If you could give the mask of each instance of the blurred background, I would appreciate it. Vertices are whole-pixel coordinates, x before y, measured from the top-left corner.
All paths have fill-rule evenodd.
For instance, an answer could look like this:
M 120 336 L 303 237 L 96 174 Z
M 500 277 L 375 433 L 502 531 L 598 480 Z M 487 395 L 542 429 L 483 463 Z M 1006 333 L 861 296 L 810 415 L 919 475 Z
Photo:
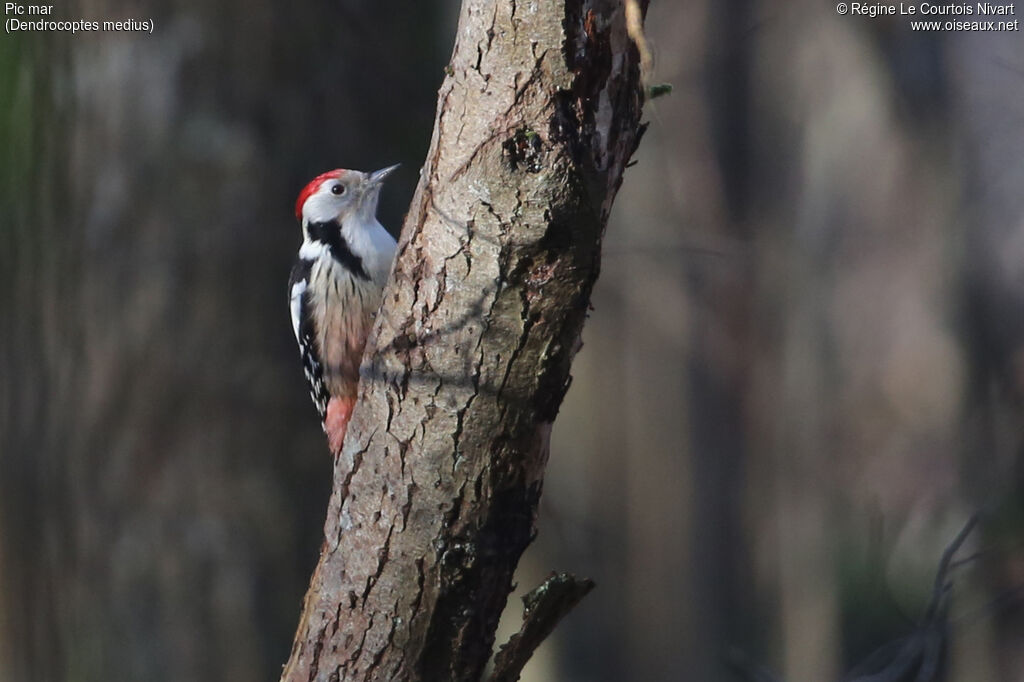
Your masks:
M 627 175 L 608 228 L 603 269 L 568 396 L 556 425 L 538 539 L 523 558 L 518 594 L 534 586 L 553 568 L 595 578 L 597 586 L 526 668 L 530 680 L 736 680 L 729 660 L 768 666 L 792 682 L 837 679 L 875 649 L 912 632 L 924 617 L 941 553 L 974 511 L 983 515 L 952 575 L 948 680 L 1024 681 L 1024 44 L 1019 33 L 912 32 L 907 17 L 837 16 L 833 3 L 738 0 L 653 0 L 647 26 L 656 61 L 652 80 L 675 88 L 647 105 L 648 132 Z M 286 312 L 285 283 L 299 236 L 291 208 L 300 186 L 324 169 L 405 164 L 383 195 L 382 221 L 398 229 L 429 141 L 437 91 L 452 46 L 458 2 L 314 2 L 299 10 L 263 0 L 68 1 L 53 19 L 152 19 L 155 33 L 4 34 L 0 47 L 0 682 L 131 680 L 194 682 L 276 680 L 287 655 L 319 544 L 330 481 L 330 462 L 302 377 Z

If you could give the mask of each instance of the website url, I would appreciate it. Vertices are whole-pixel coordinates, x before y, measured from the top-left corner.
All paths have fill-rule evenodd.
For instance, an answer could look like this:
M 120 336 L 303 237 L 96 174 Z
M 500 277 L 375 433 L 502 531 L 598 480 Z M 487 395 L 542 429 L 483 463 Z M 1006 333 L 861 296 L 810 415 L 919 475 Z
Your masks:
M 1019 20 L 1007 21 L 968 21 L 949 20 L 945 21 L 910 21 L 912 31 L 976 31 L 980 32 L 989 31 L 1020 31 Z

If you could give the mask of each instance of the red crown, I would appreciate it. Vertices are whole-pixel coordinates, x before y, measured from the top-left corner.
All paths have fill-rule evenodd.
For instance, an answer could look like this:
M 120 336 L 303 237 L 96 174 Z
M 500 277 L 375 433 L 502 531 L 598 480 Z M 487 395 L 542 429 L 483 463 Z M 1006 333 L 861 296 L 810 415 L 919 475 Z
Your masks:
M 324 173 L 316 177 L 303 188 L 298 197 L 295 207 L 295 214 L 297 219 L 301 222 L 302 218 L 302 208 L 307 199 L 318 190 L 323 183 L 332 179 L 339 179 L 347 172 L 343 169 L 336 169 Z

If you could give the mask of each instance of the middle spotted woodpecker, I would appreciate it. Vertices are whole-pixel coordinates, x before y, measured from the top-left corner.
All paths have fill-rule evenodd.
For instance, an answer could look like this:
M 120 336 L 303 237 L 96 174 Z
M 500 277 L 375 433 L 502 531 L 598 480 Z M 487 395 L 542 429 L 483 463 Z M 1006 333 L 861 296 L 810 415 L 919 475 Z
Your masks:
M 289 292 L 291 319 L 312 398 L 320 415 L 331 451 L 334 455 L 340 451 L 356 397 L 362 352 L 387 279 L 390 273 L 396 242 L 377 220 L 376 211 L 383 180 L 398 167 L 392 166 L 372 173 L 339 169 L 322 174 L 307 184 L 298 197 L 295 210 L 302 227 L 303 241 L 290 277 Z

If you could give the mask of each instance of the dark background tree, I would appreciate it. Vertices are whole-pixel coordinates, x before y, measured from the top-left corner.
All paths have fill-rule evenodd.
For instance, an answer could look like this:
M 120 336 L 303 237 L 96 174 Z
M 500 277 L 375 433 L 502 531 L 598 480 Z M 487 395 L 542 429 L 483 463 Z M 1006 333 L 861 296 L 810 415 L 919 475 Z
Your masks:
M 729 679 L 722 654 L 734 645 L 799 681 L 842 669 L 907 626 L 899 611 L 917 616 L 929 598 L 937 557 L 974 507 L 990 511 L 970 549 L 996 548 L 957 573 L 952 679 L 1018 680 L 1024 668 L 1020 601 L 998 597 L 1020 583 L 1022 234 L 1020 97 L 1024 57 L 1019 33 L 913 33 L 901 17 L 841 17 L 821 2 L 654 2 L 647 18 L 657 81 L 675 88 L 645 109 L 651 125 L 611 217 L 585 340 L 553 436 L 538 539 L 526 553 L 516 581 L 525 591 L 555 567 L 594 577 L 598 585 L 525 670 L 534 680 Z M 328 167 L 406 164 L 385 193 L 382 217 L 394 230 L 409 203 L 455 32 L 456 3 L 316 3 L 301 10 L 261 2 L 67 3 L 63 18 L 154 17 L 154 35 L 0 35 L 0 680 L 274 680 L 287 657 L 302 597 L 320 543 L 330 467 L 298 367 L 284 307 L 284 280 L 298 237 L 290 205 L 303 181 Z

